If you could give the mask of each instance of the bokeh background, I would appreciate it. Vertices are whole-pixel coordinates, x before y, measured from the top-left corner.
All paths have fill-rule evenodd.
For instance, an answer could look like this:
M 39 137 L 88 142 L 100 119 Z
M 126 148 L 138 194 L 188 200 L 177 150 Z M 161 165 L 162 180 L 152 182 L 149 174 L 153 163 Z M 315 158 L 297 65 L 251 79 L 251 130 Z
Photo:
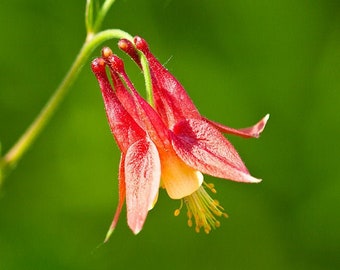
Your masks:
M 254 123 L 267 113 L 272 114 L 269 123 L 260 139 L 245 139 L 229 136 L 253 175 L 263 179 L 262 184 L 252 185 L 236 183 L 206 176 L 206 181 L 215 183 L 218 192 L 216 196 L 230 216 L 219 229 L 208 235 L 198 234 L 186 226 L 186 213 L 174 218 L 173 213 L 180 203 L 169 199 L 165 192 L 161 192 L 158 203 L 150 213 L 142 232 L 135 237 L 127 227 L 124 211 L 109 244 L 101 245 L 117 204 L 117 173 L 119 153 L 108 128 L 98 85 L 87 64 L 57 113 L 34 145 L 7 179 L 0 193 L 0 269 L 231 269 L 340 269 L 340 184 L 339 153 L 340 123 L 339 118 L 340 96 L 340 2 L 336 0 L 209 1 L 179 0 L 152 0 L 145 1 L 117 0 L 105 20 L 103 28 L 120 28 L 134 35 L 140 35 L 147 39 L 154 53 L 183 84 L 203 115 L 234 127 L 244 127 Z M 12 145 L 35 117 L 59 83 L 73 61 L 85 37 L 84 20 L 85 1 L 16 0 L 0 2 L 0 136 L 4 153 Z M 143 77 L 130 61 L 127 65 L 128 72 L 139 89 L 143 92 Z M 115 48 L 116 40 L 106 43 Z M 91 58 L 100 53 L 99 47 Z

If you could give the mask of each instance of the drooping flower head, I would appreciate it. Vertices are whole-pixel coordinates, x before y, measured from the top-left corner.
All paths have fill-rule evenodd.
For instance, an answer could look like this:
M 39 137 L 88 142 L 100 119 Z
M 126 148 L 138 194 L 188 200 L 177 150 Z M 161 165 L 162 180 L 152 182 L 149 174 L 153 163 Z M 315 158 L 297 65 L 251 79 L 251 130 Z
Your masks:
M 116 213 L 112 224 L 112 228 L 108 234 L 108 238 L 117 222 L 126 197 L 128 224 L 132 231 L 137 234 L 142 228 L 146 218 L 149 209 L 151 209 L 158 193 L 160 176 L 160 164 L 157 149 L 146 133 L 133 118 L 122 104 L 122 100 L 128 108 L 132 100 L 116 73 L 112 72 L 112 79 L 116 87 L 116 91 L 113 90 L 107 77 L 105 68 L 107 64 L 103 58 L 98 58 L 92 61 L 92 69 L 97 78 L 101 88 L 107 116 L 112 133 L 121 151 L 121 158 L 119 172 L 119 201 Z M 119 90 L 121 93 L 119 94 L 120 100 L 118 97 Z
M 251 176 L 232 144 L 220 133 L 223 132 L 248 137 L 257 137 L 262 131 L 268 119 L 268 115 L 253 127 L 239 130 L 233 129 L 202 117 L 181 84 L 165 69 L 151 53 L 147 44 L 142 38 L 136 37 L 133 44 L 127 40 L 119 41 L 119 47 L 131 56 L 138 66 L 142 67 L 137 49 L 141 51 L 147 59 L 150 70 L 155 108 L 146 102 L 138 93 L 124 70 L 123 62 L 107 48 L 103 50 L 103 57 L 93 60 L 92 69 L 96 76 L 102 91 L 107 115 L 112 132 L 122 153 L 119 178 L 120 188 L 120 197 L 118 206 L 108 237 L 115 227 L 125 198 L 127 206 L 128 224 L 134 233 L 139 233 L 145 221 L 147 213 L 152 207 L 157 197 L 157 190 L 159 186 L 165 188 L 170 198 L 183 200 L 187 207 L 188 225 L 192 227 L 194 219 L 196 232 L 202 229 L 208 233 L 211 229 L 220 226 L 217 216 L 227 216 L 217 201 L 212 199 L 205 189 L 215 192 L 213 185 L 204 182 L 202 173 L 239 182 L 256 183 L 262 181 Z M 105 66 L 109 67 L 112 79 L 113 89 L 105 73 Z M 179 215 L 179 208 L 174 214 Z

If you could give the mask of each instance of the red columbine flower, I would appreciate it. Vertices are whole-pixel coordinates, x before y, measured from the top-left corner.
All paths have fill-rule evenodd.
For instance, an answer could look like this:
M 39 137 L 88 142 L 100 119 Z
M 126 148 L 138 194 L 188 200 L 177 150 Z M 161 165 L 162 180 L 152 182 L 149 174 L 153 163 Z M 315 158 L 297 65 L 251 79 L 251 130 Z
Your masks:
M 111 72 L 113 82 L 116 91 L 113 90 L 107 77 L 105 68 L 106 64 L 104 58 L 97 58 L 92 63 L 92 69 L 99 83 L 104 101 L 107 116 L 112 133 L 121 151 L 121 157 L 119 169 L 119 200 L 117 209 L 110 229 L 107 235 L 106 241 L 115 227 L 117 222 L 126 197 L 128 224 L 135 234 L 141 230 L 147 215 L 149 209 L 151 209 L 158 193 L 160 177 L 160 161 L 157 149 L 146 132 L 138 124 L 127 110 L 133 102 L 132 98 L 126 90 L 120 79 L 115 72 Z M 125 107 L 121 104 L 124 103 Z
M 242 129 L 234 129 L 208 119 L 200 115 L 200 114 L 181 84 L 177 81 L 175 77 L 167 71 L 151 53 L 145 40 L 139 37 L 135 37 L 134 41 L 136 48 L 144 54 L 148 62 L 152 80 L 153 97 L 156 109 L 164 122 L 171 131 L 172 141 L 176 154 L 189 166 L 201 172 L 215 176 L 241 182 L 257 182 L 261 181 L 250 176 L 248 171 L 241 160 L 233 146 L 219 132 L 237 135 L 247 138 L 258 137 L 263 130 L 270 115 L 267 115 L 256 124 L 254 126 Z M 189 224 L 191 223 L 190 218 L 193 214 L 196 222 L 196 230 L 202 227 L 207 231 L 217 223 L 213 215 L 210 214 L 216 211 L 211 199 L 201 187 L 184 199 L 188 208 Z M 131 56 L 134 61 L 140 66 L 140 60 L 136 57 L 137 53 L 130 41 L 122 39 L 119 43 L 119 47 Z M 208 210 L 201 211 L 203 207 L 196 202 L 200 204 L 209 200 Z M 164 185 L 167 186 L 167 181 L 163 180 Z M 198 200 L 192 198 L 198 196 Z M 170 178 L 169 182 L 174 182 Z M 201 213 L 210 213 L 209 215 Z
M 255 183 L 261 181 L 251 176 L 234 148 L 217 129 L 247 137 L 255 137 L 251 130 L 255 130 L 256 136 L 263 130 L 267 117 L 254 127 L 242 130 L 236 130 L 210 122 L 200 115 L 183 88 L 171 74 L 167 72 L 157 60 L 151 55 L 145 42 L 139 38 L 135 38 L 136 47 L 146 55 L 150 66 L 156 110 L 151 107 L 136 91 L 125 72 L 122 61 L 108 49 L 103 50 L 103 58 L 99 58 L 93 61 L 92 68 L 99 82 L 103 95 L 107 115 L 112 132 L 122 152 L 119 180 L 120 185 L 119 202 L 116 213 L 107 237 L 111 234 L 116 225 L 126 195 L 128 223 L 134 233 L 138 233 L 141 229 L 146 218 L 147 212 L 151 209 L 157 198 L 157 190 L 160 185 L 166 189 L 169 196 L 174 199 L 183 199 L 188 209 L 188 225 L 192 226 L 192 217 L 196 224 L 196 232 L 202 228 L 208 233 L 211 229 L 219 226 L 219 222 L 216 217 L 226 215 L 217 201 L 212 199 L 203 187 L 202 183 L 214 193 L 213 185 L 204 183 L 202 172 L 218 177 L 241 182 Z M 140 65 L 139 59 L 132 44 L 124 41 L 119 44 Z M 109 66 L 115 92 L 111 87 L 105 72 L 105 64 Z M 128 93 L 118 75 L 124 80 L 130 91 Z M 179 215 L 180 208 L 174 214 Z

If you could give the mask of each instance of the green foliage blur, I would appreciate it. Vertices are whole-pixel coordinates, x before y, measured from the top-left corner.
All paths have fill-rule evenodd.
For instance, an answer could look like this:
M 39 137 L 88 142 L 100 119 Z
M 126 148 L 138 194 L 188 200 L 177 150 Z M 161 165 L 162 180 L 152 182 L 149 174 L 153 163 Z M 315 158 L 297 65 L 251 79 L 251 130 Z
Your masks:
M 242 184 L 206 176 L 206 181 L 215 183 L 218 192 L 215 196 L 231 217 L 221 221 L 221 227 L 209 235 L 195 233 L 193 229 L 188 227 L 185 210 L 176 218 L 172 212 L 181 205 L 179 201 L 171 201 L 162 190 L 157 205 L 150 213 L 142 232 L 136 236 L 127 228 L 125 209 L 117 228 L 108 244 L 101 245 L 110 224 L 117 202 L 117 175 L 119 152 L 110 134 L 98 85 L 90 69 L 90 59 L 59 110 L 34 145 L 7 179 L 0 193 L 0 269 L 163 269 L 340 269 L 339 257 L 340 245 L 340 170 L 339 161 L 340 115 L 340 2 L 336 0 L 211 1 L 177 0 L 150 0 L 146 1 L 116 0 L 104 23 L 103 29 L 118 28 L 145 38 L 156 56 L 182 83 L 203 115 L 233 127 L 245 127 L 253 124 L 267 113 L 272 115 L 260 139 L 244 139 L 228 136 L 241 155 L 252 175 L 264 179 L 261 184 Z M 0 137 L 3 154 L 9 149 L 35 117 L 63 78 L 85 38 L 84 13 L 85 1 L 16 0 L 0 2 Z M 126 57 L 128 73 L 140 91 L 144 94 L 142 74 Z M 116 50 L 117 39 L 105 44 Z M 93 58 L 101 52 L 99 47 L 93 54 Z

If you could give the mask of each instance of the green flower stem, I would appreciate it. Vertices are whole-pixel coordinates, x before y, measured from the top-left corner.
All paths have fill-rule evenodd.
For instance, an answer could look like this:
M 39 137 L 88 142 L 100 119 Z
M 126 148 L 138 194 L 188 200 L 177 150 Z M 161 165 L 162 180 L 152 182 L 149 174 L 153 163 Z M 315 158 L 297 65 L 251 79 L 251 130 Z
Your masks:
M 93 15 L 94 17 L 93 11 L 94 5 L 93 0 L 86 0 L 85 18 L 85 24 L 87 33 L 93 32 L 93 28 L 92 30 L 93 24 Z
M 154 107 L 154 102 L 152 92 L 152 84 L 150 72 L 149 66 L 145 56 L 143 54 L 139 54 L 141 55 L 141 63 L 143 71 L 145 84 L 146 92 L 146 99 L 151 106 Z
M 13 169 L 19 160 L 32 144 L 37 137 L 41 132 L 52 116 L 57 109 L 63 99 L 68 92 L 69 88 L 76 79 L 84 65 L 90 56 L 93 50 L 103 42 L 107 40 L 115 38 L 119 39 L 124 38 L 131 40 L 133 40 L 132 36 L 121 30 L 114 29 L 103 31 L 86 38 L 86 40 L 82 47 L 73 64 L 58 88 L 34 121 L 16 143 L 0 161 L 0 174 L 11 169 Z M 0 176 L 0 186 L 2 181 Z
M 107 13 L 112 5 L 114 4 L 115 0 L 106 0 L 102 5 L 97 13 L 94 11 L 98 9 L 98 4 L 100 3 L 95 3 L 95 0 L 88 0 L 86 1 L 85 20 L 85 24 L 88 35 L 89 36 L 93 35 L 93 34 L 98 32 Z
M 95 22 L 93 26 L 93 32 L 97 32 L 101 26 L 104 19 L 108 11 L 112 5 L 115 1 L 116 0 L 106 0 L 103 4 L 96 17 Z

